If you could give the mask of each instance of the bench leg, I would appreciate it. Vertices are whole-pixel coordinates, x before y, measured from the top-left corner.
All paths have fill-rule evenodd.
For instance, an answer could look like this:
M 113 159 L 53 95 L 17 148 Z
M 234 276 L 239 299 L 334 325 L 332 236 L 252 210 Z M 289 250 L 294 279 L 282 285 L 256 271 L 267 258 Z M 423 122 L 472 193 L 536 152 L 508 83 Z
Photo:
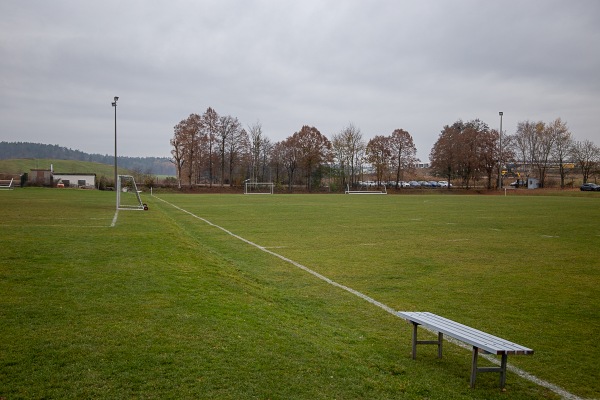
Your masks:
M 505 389 L 506 375 L 507 358 L 507 354 L 503 353 L 501 357 L 500 378 L 500 389 L 503 390 Z
M 475 382 L 477 375 L 478 368 L 477 367 L 478 353 L 479 349 L 478 348 L 474 346 L 473 348 L 472 363 L 472 368 L 470 380 L 470 387 L 473 388 L 475 387 Z
M 505 389 L 506 375 L 507 357 L 507 353 L 503 353 L 501 356 L 501 367 L 485 367 L 479 368 L 477 367 L 479 349 L 474 346 L 473 349 L 472 364 L 472 368 L 470 382 L 470 387 L 473 388 L 475 387 L 475 382 L 478 372 L 496 372 L 500 373 L 500 389 L 503 390 Z
M 417 345 L 417 332 L 418 324 L 413 322 L 413 326 L 412 345 L 412 356 L 413 360 L 416 359 Z
M 412 322 L 413 327 L 412 342 L 412 359 L 416 359 L 417 348 L 417 344 L 434 344 L 438 346 L 438 358 L 442 358 L 443 342 L 443 333 L 438 331 L 438 339 L 435 341 L 418 340 L 417 335 L 417 331 L 419 324 Z

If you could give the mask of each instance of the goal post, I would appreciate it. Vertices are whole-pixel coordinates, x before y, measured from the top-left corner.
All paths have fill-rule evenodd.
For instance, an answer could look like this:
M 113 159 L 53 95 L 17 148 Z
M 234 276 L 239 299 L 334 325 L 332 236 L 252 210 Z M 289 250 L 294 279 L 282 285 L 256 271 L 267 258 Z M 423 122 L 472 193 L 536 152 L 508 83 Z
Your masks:
M 148 208 L 146 204 L 141 201 L 140 192 L 138 189 L 133 176 L 127 175 L 118 175 L 117 186 L 117 209 L 122 210 L 147 210 Z
M 246 181 L 244 184 L 244 194 L 274 194 L 274 184 L 271 182 L 254 182 Z

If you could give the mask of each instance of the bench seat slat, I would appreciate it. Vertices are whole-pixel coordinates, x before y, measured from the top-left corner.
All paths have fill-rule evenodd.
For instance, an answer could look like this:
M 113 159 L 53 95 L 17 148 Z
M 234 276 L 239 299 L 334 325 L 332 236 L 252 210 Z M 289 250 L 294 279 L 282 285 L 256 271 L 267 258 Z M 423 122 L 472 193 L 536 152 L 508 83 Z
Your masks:
M 429 312 L 398 312 L 399 316 L 411 322 L 419 324 L 479 348 L 493 354 L 513 354 L 526 355 L 533 354 L 533 350 L 509 341 L 487 333 L 456 322 Z

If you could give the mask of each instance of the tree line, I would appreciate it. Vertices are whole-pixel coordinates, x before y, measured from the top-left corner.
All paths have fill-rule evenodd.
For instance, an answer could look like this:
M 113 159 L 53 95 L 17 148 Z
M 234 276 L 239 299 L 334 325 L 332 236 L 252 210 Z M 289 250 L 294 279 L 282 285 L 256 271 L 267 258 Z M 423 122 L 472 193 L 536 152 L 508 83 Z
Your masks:
M 375 172 L 378 181 L 382 182 L 393 176 L 398 181 L 404 178 L 405 173 L 413 169 L 418 160 L 412 136 L 404 130 L 398 128 L 388 136 L 380 135 L 366 142 L 359 128 L 350 124 L 332 136 L 331 141 L 314 126 L 305 125 L 282 141 L 273 143 L 264 133 L 260 121 L 244 128 L 237 118 L 227 115 L 220 115 L 210 106 L 202 115 L 194 113 L 175 125 L 171 145 L 172 161 L 176 167 L 179 187 L 201 185 L 213 186 L 236 185 L 248 180 L 254 182 L 272 182 L 285 187 L 290 191 L 296 186 L 301 186 L 310 192 L 319 188 L 326 182 L 331 190 L 357 185 L 366 170 Z
M 516 131 L 513 135 L 500 134 L 498 130 L 490 129 L 488 125 L 477 119 L 465 122 L 459 120 L 452 124 L 444 126 L 430 153 L 431 171 L 450 180 L 458 179 L 467 188 L 482 179 L 486 180 L 488 189 L 502 184 L 502 176 L 508 172 L 521 174 L 525 177 L 536 177 L 541 187 L 547 186 L 548 171 L 552 168 L 558 170 L 561 188 L 566 187 L 566 177 L 569 172 L 576 171 L 581 174 L 584 183 L 599 172 L 600 160 L 600 148 L 589 140 L 579 141 L 574 139 L 565 122 L 558 118 L 550 122 L 526 120 L 518 123 Z
M 350 123 L 329 139 L 313 126 L 305 125 L 282 141 L 272 142 L 264 133 L 260 122 L 244 127 L 236 117 L 219 114 L 210 106 L 203 114 L 193 113 L 175 125 L 171 145 L 172 161 L 176 168 L 179 187 L 241 185 L 244 181 L 259 182 L 273 182 L 291 191 L 295 187 L 302 187 L 311 192 L 327 184 L 330 190 L 342 190 L 348 186 L 357 186 L 361 180 L 374 178 L 378 184 L 396 184 L 413 176 L 418 162 L 416 146 L 410 133 L 403 129 L 395 129 L 390 135 L 377 135 L 366 142 L 359 128 Z M 430 153 L 431 174 L 453 181 L 458 180 L 466 188 L 484 179 L 490 189 L 500 183 L 499 177 L 509 170 L 519 170 L 526 176 L 536 176 L 544 187 L 548 169 L 553 166 L 560 166 L 561 186 L 565 185 L 568 163 L 582 171 L 584 183 L 597 172 L 600 150 L 590 141 L 578 142 L 574 140 L 565 123 L 558 118 L 550 123 L 526 121 L 518 123 L 516 134 L 501 134 L 479 119 L 464 122 L 460 120 L 443 128 Z

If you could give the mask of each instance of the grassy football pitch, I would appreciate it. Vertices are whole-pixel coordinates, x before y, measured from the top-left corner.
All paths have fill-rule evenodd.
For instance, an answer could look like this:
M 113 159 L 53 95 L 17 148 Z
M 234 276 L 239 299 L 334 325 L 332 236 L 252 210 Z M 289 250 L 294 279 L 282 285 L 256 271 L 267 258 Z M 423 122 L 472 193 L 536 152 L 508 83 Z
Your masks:
M 446 342 L 443 359 L 437 359 L 435 347 L 420 347 L 417 361 L 410 359 L 410 324 L 348 292 L 332 285 L 240 239 L 244 239 L 400 311 L 430 311 L 534 349 L 534 356 L 508 356 L 509 364 L 582 398 L 600 398 L 599 345 L 600 323 L 600 197 L 593 193 L 568 196 L 518 196 L 420 195 L 406 196 L 276 195 L 272 196 L 141 194 L 150 211 L 120 211 L 115 221 L 114 192 L 26 188 L 0 192 L 2 227 L 0 236 L 0 399 L 36 398 L 387 399 L 506 399 L 497 387 L 498 374 L 479 374 L 476 389 L 469 389 L 470 351 Z M 509 372 L 506 387 L 510 399 L 560 398 L 550 390 Z

